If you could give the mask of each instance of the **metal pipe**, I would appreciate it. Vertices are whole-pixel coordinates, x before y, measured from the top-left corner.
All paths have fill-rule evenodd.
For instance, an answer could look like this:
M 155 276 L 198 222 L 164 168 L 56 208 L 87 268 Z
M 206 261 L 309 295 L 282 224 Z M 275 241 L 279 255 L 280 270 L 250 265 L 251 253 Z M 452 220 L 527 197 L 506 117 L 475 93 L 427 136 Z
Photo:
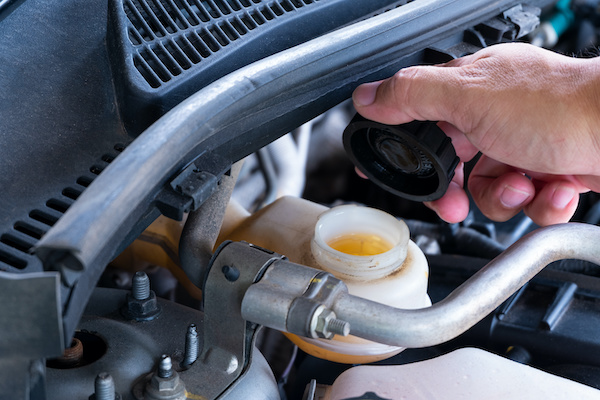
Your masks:
M 569 223 L 539 229 L 521 239 L 488 264 L 443 300 L 430 307 L 416 310 L 402 310 L 370 301 L 347 294 L 340 295 L 332 307 L 338 318 L 350 323 L 352 335 L 395 346 L 410 347 L 422 347 L 436 345 L 457 337 L 485 317 L 551 262 L 563 259 L 580 259 L 600 264 L 600 227 L 585 224 Z

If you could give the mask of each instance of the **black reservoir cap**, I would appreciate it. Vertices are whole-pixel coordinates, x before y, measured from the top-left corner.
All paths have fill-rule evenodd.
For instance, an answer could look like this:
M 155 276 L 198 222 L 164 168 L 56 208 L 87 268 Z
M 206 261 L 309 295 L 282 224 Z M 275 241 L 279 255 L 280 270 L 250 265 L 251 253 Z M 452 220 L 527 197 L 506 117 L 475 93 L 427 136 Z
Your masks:
M 460 161 L 450 140 L 434 121 L 415 121 L 405 124 L 392 126 L 368 120 L 357 113 L 344 132 L 343 139 L 345 150 L 356 167 L 371 180 L 384 189 L 403 198 L 420 202 L 436 200 L 444 195 Z

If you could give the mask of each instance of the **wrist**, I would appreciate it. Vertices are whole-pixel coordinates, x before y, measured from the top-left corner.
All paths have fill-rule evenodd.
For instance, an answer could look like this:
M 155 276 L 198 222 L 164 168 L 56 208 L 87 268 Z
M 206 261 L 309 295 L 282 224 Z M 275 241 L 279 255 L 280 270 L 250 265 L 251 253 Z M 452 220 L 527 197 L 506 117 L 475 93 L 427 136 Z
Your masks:
M 589 150 L 591 157 L 589 161 L 590 169 L 589 175 L 600 176 L 600 56 L 595 58 L 578 60 L 579 68 L 578 91 L 580 94 L 580 99 L 582 110 L 581 116 L 586 123 L 587 129 L 587 135 L 589 135 Z
M 585 59 L 571 59 L 570 67 L 572 72 L 571 79 L 575 87 L 576 93 L 576 101 L 578 113 L 576 117 L 581 119 L 578 124 L 582 130 L 573 136 L 573 139 L 582 141 L 575 146 L 584 152 L 581 156 L 588 160 L 588 164 L 589 170 L 583 172 L 584 174 L 600 176 L 600 57 L 596 57 Z

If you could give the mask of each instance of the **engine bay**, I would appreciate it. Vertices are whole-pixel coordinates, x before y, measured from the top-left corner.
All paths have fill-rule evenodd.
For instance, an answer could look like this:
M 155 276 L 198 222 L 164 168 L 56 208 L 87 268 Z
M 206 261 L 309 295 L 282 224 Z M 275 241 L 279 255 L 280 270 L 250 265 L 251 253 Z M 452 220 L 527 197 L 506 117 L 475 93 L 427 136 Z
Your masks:
M 584 193 L 572 223 L 541 229 L 522 213 L 502 224 L 487 219 L 474 205 L 465 223 L 447 224 L 419 202 L 402 199 L 359 177 L 343 146 L 342 134 L 356 112 L 348 100 L 358 84 L 386 78 L 405 66 L 442 63 L 502 42 L 525 41 L 582 57 L 597 44 L 599 5 L 593 1 L 556 1 L 322 0 L 130 0 L 58 1 L 28 0 L 0 3 L 0 130 L 2 134 L 0 240 L 0 399 L 253 399 L 524 398 L 600 398 L 599 362 L 600 288 L 599 250 L 600 198 L 597 193 Z M 324 212 L 349 208 L 380 209 L 406 226 L 403 275 L 422 256 L 419 275 L 400 289 L 397 272 L 376 277 L 375 295 L 423 288 L 417 304 L 386 305 L 359 294 L 361 285 L 319 268 L 311 249 L 314 230 Z M 363 348 L 337 358 L 335 350 L 314 350 L 311 344 L 328 343 L 355 337 Z M 552 42 L 543 30 L 558 17 L 570 21 Z

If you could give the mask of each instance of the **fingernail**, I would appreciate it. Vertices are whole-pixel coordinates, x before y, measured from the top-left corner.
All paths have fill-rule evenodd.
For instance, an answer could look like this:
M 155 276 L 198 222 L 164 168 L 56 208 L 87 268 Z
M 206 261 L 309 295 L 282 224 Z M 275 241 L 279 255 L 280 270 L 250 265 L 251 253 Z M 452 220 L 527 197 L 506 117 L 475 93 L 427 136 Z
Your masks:
M 559 186 L 553 193 L 551 201 L 553 206 L 558 209 L 564 209 L 573 199 L 575 195 L 575 190 L 570 187 Z
M 354 104 L 362 107 L 371 105 L 375 100 L 377 89 L 382 82 L 373 82 L 371 83 L 363 84 L 358 87 L 353 93 L 352 97 Z
M 528 192 L 516 189 L 511 186 L 506 186 L 500 196 L 500 200 L 503 205 L 508 208 L 516 208 L 522 206 L 527 200 L 531 196 Z

